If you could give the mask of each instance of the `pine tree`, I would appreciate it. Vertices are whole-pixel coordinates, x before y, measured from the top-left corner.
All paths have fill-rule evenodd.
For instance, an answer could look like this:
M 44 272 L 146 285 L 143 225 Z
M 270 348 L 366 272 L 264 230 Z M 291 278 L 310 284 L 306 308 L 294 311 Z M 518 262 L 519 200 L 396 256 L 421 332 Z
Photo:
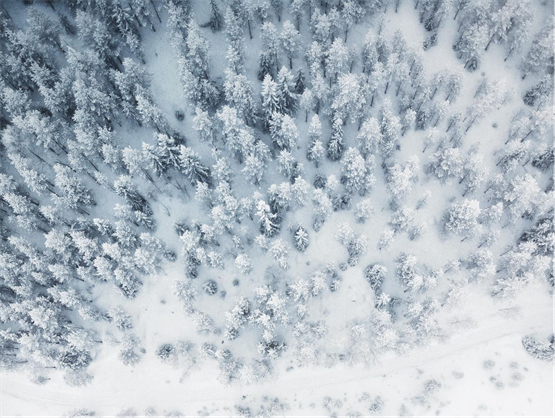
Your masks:
M 423 153 L 425 153 L 428 148 L 429 147 L 439 143 L 441 139 L 439 130 L 437 128 L 433 127 L 432 128 L 428 128 L 426 131 L 426 135 L 424 139 L 424 148 L 422 152 Z
M 126 199 L 130 206 L 133 211 L 142 213 L 146 216 L 152 216 L 152 210 L 148 202 L 138 191 L 136 187 L 129 176 L 121 175 L 114 183 L 114 189 L 117 194 L 122 197 Z
M 505 78 L 490 84 L 486 79 L 478 90 L 475 96 L 476 98 L 475 102 L 467 110 L 467 117 L 470 121 L 467 125 L 465 132 L 467 132 L 474 124 L 478 120 L 484 117 L 495 108 L 498 108 L 510 100 L 511 94 L 507 87 Z
M 341 181 L 345 186 L 347 192 L 352 194 L 357 192 L 364 196 L 369 186 L 368 182 L 370 173 L 368 172 L 368 168 L 364 159 L 356 148 L 350 147 L 345 153 L 341 161 L 342 165 L 341 170 L 342 176 Z
M 540 341 L 535 338 L 531 336 L 526 336 L 522 338 L 522 344 L 525 349 L 531 356 L 540 360 L 552 362 L 554 357 L 554 344 L 553 335 L 549 341 Z
M 481 56 L 487 44 L 489 32 L 487 26 L 480 23 L 474 23 L 462 31 L 460 37 L 453 46 L 453 48 L 457 53 L 458 58 L 463 60 L 465 64 L 464 67 L 470 71 L 473 71 L 477 69 L 479 65 Z
M 288 20 L 283 23 L 283 28 L 280 37 L 281 44 L 284 51 L 289 61 L 289 68 L 293 70 L 293 58 L 296 58 L 298 54 L 301 49 L 301 39 L 300 34 L 293 24 Z
M 181 145 L 179 148 L 179 160 L 181 169 L 193 184 L 200 182 L 210 184 L 211 180 L 210 169 L 206 166 L 202 164 L 200 158 L 196 152 L 191 148 Z
M 226 28 L 225 30 L 228 42 L 227 58 L 229 63 L 229 67 L 237 74 L 244 72 L 244 57 L 243 34 L 243 28 L 239 16 L 235 13 L 231 7 L 228 7 L 225 16 L 225 24 Z
M 342 74 L 338 80 L 338 90 L 333 99 L 331 106 L 332 111 L 337 113 L 340 112 L 345 118 L 350 117 L 351 123 L 357 123 L 362 119 L 366 102 L 363 92 L 360 78 L 355 74 L 350 73 L 346 74 Z
M 298 251 L 303 252 L 308 248 L 309 244 L 309 236 L 308 231 L 301 226 L 299 226 L 295 229 L 294 234 L 294 241 L 295 247 Z
M 154 126 L 159 133 L 162 130 L 166 130 L 166 122 L 163 116 L 161 111 L 158 107 L 153 101 L 149 94 L 142 88 L 138 88 L 136 93 L 135 98 L 137 104 L 136 108 L 141 119 L 141 122 L 148 126 Z
M 415 256 L 409 253 L 403 252 L 398 258 L 396 264 L 396 275 L 401 284 L 405 287 L 407 291 L 415 292 L 420 290 L 424 286 L 424 282 L 423 278 L 420 274 L 417 264 L 418 260 Z
M 555 242 L 553 239 L 555 235 L 554 223 L 552 218 L 546 217 L 538 221 L 530 228 L 523 233 L 519 238 L 519 242 L 533 242 L 536 246 L 535 254 L 546 255 L 552 254 L 555 246 Z
M 423 23 L 426 30 L 431 32 L 433 31 L 437 31 L 442 22 L 446 16 L 449 9 L 449 3 L 439 0 L 419 0 L 417 3 L 419 10 L 420 23 Z
M 371 74 L 374 70 L 375 66 L 378 61 L 378 53 L 376 47 L 376 40 L 374 35 L 372 31 L 368 31 L 364 39 L 361 53 L 362 69 L 363 73 L 367 74 Z
M 19 154 L 9 153 L 8 156 L 12 164 L 23 178 L 27 186 L 35 193 L 40 194 L 47 190 L 54 194 L 54 185 L 50 182 L 46 176 L 33 168 L 30 161 L 26 158 Z
M 198 132 L 199 138 L 204 142 L 212 143 L 215 139 L 215 130 L 214 123 L 208 112 L 205 111 L 198 107 L 195 110 L 195 114 L 192 126 L 194 130 Z
M 361 256 L 366 252 L 367 248 L 367 237 L 364 235 L 356 235 L 351 227 L 348 223 L 343 223 L 339 225 L 338 232 L 336 235 L 336 237 L 347 249 L 349 256 L 348 263 L 350 266 L 354 266 L 358 263 Z
M 211 9 L 210 18 L 208 25 L 212 31 L 213 32 L 218 32 L 221 28 L 223 19 L 218 7 L 216 0 L 210 0 L 210 5 Z
M 299 69 L 296 76 L 293 85 L 294 83 L 294 92 L 299 95 L 302 95 L 306 89 L 305 80 L 304 74 L 302 69 Z
M 512 2 L 517 4 L 513 15 L 510 20 L 511 24 L 510 29 L 506 34 L 506 40 L 507 44 L 506 47 L 507 53 L 503 61 L 505 61 L 514 54 L 520 51 L 523 46 L 528 40 L 530 36 L 530 31 L 533 19 L 528 6 L 527 8 L 527 2 Z
M 387 99 L 381 109 L 381 116 L 380 127 L 382 135 L 381 147 L 380 147 L 382 155 L 385 158 L 391 155 L 396 146 L 400 136 L 401 128 L 399 118 L 391 111 L 391 104 Z
M 256 215 L 258 216 L 260 224 L 260 232 L 266 236 L 270 238 L 276 234 L 279 230 L 279 223 L 276 222 L 277 215 L 271 212 L 270 207 L 267 203 L 260 199 L 257 204 L 257 210 Z
M 294 158 L 290 152 L 284 149 L 280 153 L 277 159 L 278 165 L 278 171 L 292 182 L 293 182 L 296 177 L 302 175 L 303 170 L 303 166 Z
M 316 232 L 318 231 L 332 212 L 333 208 L 331 200 L 327 194 L 321 189 L 315 189 L 313 193 L 312 199 L 315 206 L 313 218 L 313 227 Z
M 305 111 L 305 122 L 308 122 L 308 118 L 309 112 L 314 111 L 316 105 L 316 101 L 313 93 L 311 89 L 306 88 L 300 97 L 300 108 Z
M 528 53 L 521 63 L 520 67 L 522 74 L 522 79 L 525 79 L 529 74 L 536 73 L 543 69 L 549 70 L 549 69 L 553 70 L 553 62 L 554 58 L 553 45 L 554 40 L 553 35 L 554 25 L 554 21 L 553 17 L 549 17 L 539 33 L 536 34 L 533 40 L 532 45 Z
M 355 210 L 355 216 L 356 220 L 360 223 L 364 223 L 369 219 L 373 212 L 373 207 L 369 199 L 366 199 L 361 202 L 357 203 Z
M 537 248 L 533 242 L 522 242 L 502 257 L 498 266 L 497 273 L 501 273 L 502 277 L 498 278 L 493 286 L 492 295 L 503 297 L 514 297 L 528 285 L 532 281 L 540 277 L 545 277 L 547 271 L 550 270 L 550 263 L 549 258 L 539 255 L 534 255 Z
M 314 77 L 319 73 L 323 72 L 324 78 L 326 73 L 325 72 L 326 70 L 324 66 L 325 60 L 325 56 L 324 51 L 322 45 L 315 41 L 313 41 L 307 49 L 306 53 L 306 57 L 309 69 L 309 72 L 312 77 Z
M 293 114 L 297 107 L 298 95 L 294 92 L 293 77 L 291 73 L 286 67 L 282 67 L 277 76 L 277 80 L 278 96 L 281 103 L 281 106 L 287 114 Z
M 553 121 L 550 113 L 549 106 L 544 106 L 525 113 L 520 117 L 515 119 L 510 128 L 510 139 L 520 140 L 521 143 L 528 140 L 532 140 L 542 138 L 545 133 L 551 129 L 553 125 Z
M 552 147 L 544 145 L 537 150 L 535 155 L 532 160 L 532 165 L 542 171 L 547 171 L 553 165 L 555 158 L 555 153 L 553 145 Z
M 162 163 L 166 170 L 172 167 L 179 167 L 179 150 L 178 145 L 176 139 L 172 137 L 165 134 L 155 134 L 155 136 L 157 147 L 157 152 L 160 156 Z
M 416 113 L 412 108 L 408 108 L 410 109 L 407 109 L 403 116 L 402 120 L 401 124 L 402 122 L 401 136 L 405 136 L 404 135 L 410 128 L 414 127 L 416 119 Z
M 463 168 L 463 159 L 458 148 L 445 148 L 432 154 L 430 157 L 431 162 L 426 165 L 426 172 L 435 176 L 443 182 L 444 182 L 450 179 L 456 178 L 460 175 Z
M 242 274 L 246 275 L 250 273 L 252 271 L 253 267 L 253 263 L 249 257 L 246 254 L 242 253 L 243 254 L 238 254 L 235 260 L 235 264 Z
M 194 20 L 189 20 L 187 27 L 187 36 L 185 40 L 186 51 L 184 55 L 179 58 L 178 62 L 184 87 L 184 93 L 186 98 L 192 101 L 194 105 L 198 106 L 204 109 L 214 107 L 218 103 L 220 94 L 219 90 L 211 79 L 209 73 L 210 67 L 209 42 L 203 37 L 200 29 Z
M 445 100 L 450 103 L 454 103 L 458 97 L 460 93 L 462 85 L 462 74 L 458 71 L 450 73 L 446 81 L 445 89 L 446 95 Z
M 94 205 L 95 203 L 89 191 L 82 183 L 79 179 L 67 165 L 57 164 L 54 166 L 55 178 L 55 185 L 60 191 L 60 195 L 56 197 L 57 204 L 78 210 L 81 205 L 87 206 Z M 81 208 L 80 211 L 85 212 Z
M 271 5 L 275 11 L 276 14 L 279 22 L 281 22 L 281 17 L 283 9 L 283 0 L 270 0 Z
M 532 17 L 529 11 L 530 5 L 527 1 L 520 1 L 509 0 L 496 11 L 490 14 L 489 22 L 490 30 L 490 37 L 486 46 L 485 49 L 487 51 L 492 42 L 501 43 L 506 41 L 511 31 L 513 31 L 522 21 L 531 20 Z
M 413 185 L 418 179 L 419 162 L 418 157 L 414 157 L 402 165 L 397 163 L 387 168 L 386 175 L 386 179 L 394 202 L 399 202 L 406 197 L 411 190 Z
M 535 106 L 537 101 L 542 100 L 538 106 L 538 107 L 542 107 L 543 103 L 548 100 L 552 97 L 553 89 L 553 79 L 552 75 L 547 75 L 541 79 L 539 83 L 530 88 L 526 93 L 523 98 L 524 103 L 529 106 Z
M 343 154 L 344 148 L 344 141 L 343 122 L 342 118 L 338 115 L 334 115 L 332 126 L 332 132 L 331 137 L 327 145 L 327 155 L 330 160 L 335 161 L 339 160 Z
M 464 160 L 461 176 L 459 183 L 464 185 L 463 197 L 470 193 L 474 193 L 485 181 L 488 175 L 488 171 L 483 161 L 483 156 L 477 153 L 473 153 Z
M 225 72 L 226 78 L 224 84 L 224 93 L 226 101 L 236 109 L 238 117 L 244 119 L 246 123 L 252 126 L 257 121 L 256 112 L 256 106 L 254 98 L 253 88 L 251 84 L 243 74 L 237 75 L 228 68 Z
M 446 232 L 453 233 L 464 236 L 464 240 L 477 234 L 479 227 L 478 221 L 481 211 L 479 201 L 466 199 L 458 203 L 453 204 L 446 214 L 444 221 L 444 227 Z
M 150 75 L 133 60 L 130 58 L 123 59 L 123 72 L 112 70 L 111 74 L 122 102 L 122 110 L 125 115 L 139 121 L 141 120 L 141 116 L 138 111 L 138 107 L 137 96 L 145 95 L 150 86 Z
M 245 167 L 241 170 L 245 175 L 249 181 L 258 186 L 262 182 L 264 175 L 266 165 L 264 161 L 254 154 L 249 154 L 246 158 L 245 163 Z
M 329 50 L 325 61 L 326 69 L 329 73 L 330 81 L 330 86 L 331 88 L 332 79 L 336 81 L 340 73 L 348 71 L 349 54 L 348 49 L 338 37 L 332 44 Z
M 387 268 L 380 264 L 372 264 L 367 266 L 364 270 L 364 276 L 370 285 L 370 286 L 375 292 L 379 292 L 383 283 L 387 276 Z
M 283 115 L 276 112 L 272 116 L 269 122 L 270 135 L 275 145 L 280 149 L 290 150 L 294 148 L 299 139 L 299 133 L 293 119 L 288 115 Z
M 267 75 L 271 76 L 271 77 L 275 75 L 275 70 L 274 70 L 270 56 L 267 52 L 261 52 L 259 59 L 259 66 L 257 76 L 260 81 L 263 81 Z
M 76 17 L 76 23 L 78 30 L 78 35 L 81 41 L 86 45 L 90 45 L 102 61 L 109 63 L 114 69 L 119 69 L 115 60 L 120 55 L 117 43 L 114 38 L 110 36 L 109 28 L 107 26 L 103 21 L 97 19 L 90 13 L 78 9 Z
M 261 96 L 262 98 L 262 106 L 266 127 L 270 127 L 269 126 L 270 121 L 275 113 L 285 113 L 285 109 L 283 107 L 283 103 L 279 95 L 278 85 L 273 80 L 270 74 L 266 75 L 262 84 Z
M 357 145 L 360 152 L 365 157 L 371 154 L 375 154 L 380 148 L 382 140 L 382 135 L 379 122 L 373 117 L 368 117 L 364 122 L 357 136 Z
M 529 153 L 528 148 L 528 143 L 522 143 L 518 141 L 514 140 L 508 143 L 502 151 L 501 157 L 496 165 L 501 168 L 503 172 L 508 173 L 518 168 L 522 162 L 527 158 Z
M 353 24 L 357 23 L 365 16 L 366 12 L 364 5 L 354 0 L 347 0 L 343 3 L 343 7 L 341 10 L 341 19 L 343 21 L 345 37 L 344 35 L 344 41 L 347 42 L 348 33 Z
M 265 53 L 268 60 L 269 66 L 275 68 L 276 73 L 278 72 L 279 64 L 278 59 L 280 47 L 280 38 L 276 29 L 273 23 L 269 22 L 262 23 L 260 36 L 263 47 L 264 55 Z
M 497 222 L 502 218 L 504 206 L 502 202 L 498 202 L 498 203 L 489 207 L 481 211 L 479 222 L 483 225 L 490 226 Z
M 523 217 L 531 218 L 543 212 L 548 208 L 544 205 L 549 201 L 549 197 L 540 188 L 536 179 L 529 174 L 522 176 L 517 176 L 510 180 L 504 189 L 500 191 L 504 203 L 507 207 L 510 218 L 513 220 Z
M 331 40 L 331 23 L 329 18 L 327 14 L 321 12 L 319 8 L 315 8 L 312 14 L 310 24 L 310 28 L 313 35 L 314 41 L 321 45 L 325 50 L 329 47 Z
M 395 233 L 398 234 L 406 231 L 413 226 L 414 220 L 414 211 L 410 209 L 399 207 L 393 214 L 389 223 Z
M 117 2 L 113 2 L 111 5 L 110 19 L 117 29 L 117 30 L 133 53 L 144 62 L 144 53 L 140 45 L 141 37 L 135 20 L 132 15 L 129 8 Z M 170 13 L 170 18 L 168 21 L 168 26 L 172 28 L 171 22 L 176 22 L 172 18 L 172 12 L 177 12 L 177 9 L 171 8 L 172 9 L 167 11 Z
M 309 128 L 309 132 L 308 133 L 310 141 L 307 153 L 307 159 L 315 164 L 316 167 L 318 167 L 319 163 L 324 155 L 325 151 L 323 144 L 321 140 L 322 133 L 321 132 L 321 124 L 318 115 L 313 115 Z
M 308 201 L 311 188 L 310 184 L 300 176 L 295 178 L 293 183 L 291 187 L 291 191 L 293 200 L 298 207 L 304 207 Z
M 289 6 L 290 13 L 295 17 L 295 25 L 297 30 L 300 30 L 301 21 L 303 13 L 303 9 L 305 5 L 307 2 L 307 0 L 291 0 Z M 310 4 L 309 7 L 311 7 Z

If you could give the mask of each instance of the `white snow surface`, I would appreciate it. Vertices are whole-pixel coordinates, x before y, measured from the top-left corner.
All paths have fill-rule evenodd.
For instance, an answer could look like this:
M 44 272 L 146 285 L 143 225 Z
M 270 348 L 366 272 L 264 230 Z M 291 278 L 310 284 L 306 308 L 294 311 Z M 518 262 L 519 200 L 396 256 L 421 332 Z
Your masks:
M 552 416 L 553 369 L 540 360 L 533 359 L 520 348 L 521 335 L 535 332 L 548 333 L 553 327 L 551 299 L 540 295 L 541 303 L 532 304 L 511 319 L 501 314 L 503 307 L 499 306 L 489 315 L 480 317 L 480 324 L 458 332 L 446 342 L 413 351 L 402 357 L 390 355 L 382 357 L 373 366 L 338 364 L 331 367 L 308 367 L 279 372 L 266 382 L 250 386 L 225 386 L 218 382 L 216 363 L 202 363 L 183 378 L 183 370 L 162 366 L 154 356 L 147 356 L 133 369 L 127 368 L 108 352 L 102 352 L 92 365 L 93 382 L 85 388 L 70 388 L 58 377 L 44 386 L 33 385 L 24 375 L 6 374 L 2 375 L 2 416 L 57 416 L 77 408 L 89 408 L 104 416 L 114 415 L 125 407 L 132 407 L 140 412 L 151 406 L 160 414 L 178 411 L 186 415 L 198 415 L 206 408 L 214 416 L 227 416 L 235 412 L 228 407 L 242 401 L 255 402 L 265 396 L 278 397 L 290 404 L 286 416 L 327 416 L 321 402 L 325 396 L 344 399 L 343 407 L 336 411 L 342 416 L 355 411 L 368 415 L 361 399 L 363 391 L 386 398 L 382 415 L 396 416 L 402 403 L 417 416 L 474 416 L 478 415 L 509 416 Z M 157 346 L 156 341 L 165 341 L 160 335 L 160 316 L 170 314 L 172 326 L 168 336 L 179 326 L 179 315 L 163 310 L 142 315 L 141 320 L 147 351 L 152 352 Z M 441 381 L 443 386 L 434 397 L 429 408 L 414 406 L 411 400 L 422 391 L 423 382 L 431 378 Z M 496 388 L 490 377 L 505 383 L 503 389 Z M 492 369 L 485 369 L 482 363 L 491 359 L 495 364 Z M 523 376 L 522 382 L 511 378 L 517 371 Z M 462 372 L 465 376 L 457 378 L 455 372 Z M 531 291 L 529 297 L 538 297 Z
M 442 309 L 439 321 L 445 336 L 425 347 L 413 349 L 403 355 L 379 354 L 371 364 L 349 364 L 337 358 L 317 365 L 299 365 L 291 352 L 274 361 L 274 373 L 263 381 L 250 385 L 220 383 L 217 362 L 200 358 L 189 368 L 164 364 L 154 355 L 160 344 L 185 340 L 198 344 L 207 340 L 229 349 L 240 359 L 255 353 L 259 330 L 245 329 L 236 341 L 226 341 L 222 335 L 200 336 L 173 293 L 173 282 L 184 277 L 181 255 L 175 263 L 166 265 L 160 274 L 146 278 L 136 300 L 124 300 L 107 285 L 94 290 L 95 305 L 107 309 L 120 304 L 132 317 L 135 331 L 145 352 L 137 366 L 125 366 L 118 358 L 118 350 L 105 342 L 97 349 L 88 371 L 95 377 L 85 387 L 68 387 L 60 375 L 53 372 L 45 385 L 33 384 L 26 373 L 1 372 L 0 416 L 45 417 L 63 416 L 83 407 L 94 411 L 100 416 L 114 416 L 127 408 L 133 408 L 140 417 L 150 407 L 162 416 L 169 414 L 224 416 L 236 415 L 235 405 L 248 405 L 256 409 L 268 399 L 277 398 L 288 406 L 285 416 L 370 416 L 368 396 L 385 400 L 379 415 L 454 416 L 554 416 L 554 365 L 529 356 L 521 345 L 522 336 L 532 334 L 543 337 L 553 332 L 553 299 L 545 283 L 533 283 L 514 300 L 495 300 L 488 294 L 488 283 L 470 283 L 460 305 Z M 462 188 L 457 183 L 444 185 L 426 176 L 421 168 L 419 180 L 406 200 L 406 207 L 413 208 L 427 189 L 433 193 L 426 209 L 416 212 L 416 221 L 428 223 L 427 233 L 415 243 L 405 235 L 397 237 L 388 252 L 377 250 L 377 241 L 389 222 L 388 195 L 382 171 L 377 166 L 375 186 L 369 196 L 375 209 L 370 221 L 363 225 L 356 224 L 351 211 L 334 212 L 317 234 L 311 229 L 310 247 L 302 254 L 290 247 L 290 268 L 286 273 L 289 278 L 306 277 L 329 262 L 344 263 L 348 253 L 334 238 L 339 224 L 349 221 L 357 233 L 368 235 L 368 249 L 357 266 L 342 272 L 341 290 L 309 301 L 311 320 L 324 319 L 329 329 L 319 347 L 329 353 L 341 353 L 349 344 L 348 327 L 353 321 L 366 319 L 374 305 L 374 293 L 363 278 L 362 269 L 372 261 L 386 265 L 392 283 L 397 255 L 408 248 L 423 263 L 437 268 L 476 249 L 476 241 L 440 236 L 441 218 L 451 198 L 460 198 Z M 521 82 L 516 60 L 503 61 L 504 48 L 492 44 L 475 73 L 466 72 L 450 47 L 458 33 L 451 15 L 439 31 L 439 44 L 423 54 L 426 76 L 444 68 L 463 70 L 463 90 L 453 107 L 464 111 L 472 100 L 477 85 L 484 76 L 494 81 L 504 78 L 515 91 L 513 102 L 487 116 L 470 130 L 461 153 L 465 153 L 473 143 L 479 143 L 484 162 L 493 172 L 497 159 L 495 153 L 505 141 L 510 121 L 522 105 L 521 96 L 538 79 L 531 77 Z M 176 58 L 162 24 L 156 33 L 142 31 L 148 71 L 153 74 L 151 92 L 172 126 L 185 134 L 206 163 L 214 163 L 209 146 L 199 141 L 191 127 L 194 111 L 183 98 Z M 253 272 L 241 279 L 240 289 L 230 284 L 239 274 L 230 257 L 223 271 L 203 267 L 199 282 L 214 276 L 227 292 L 226 298 L 199 298 L 194 307 L 213 316 L 221 327 L 224 315 L 240 296 L 250 296 L 273 259 L 252 247 L 246 250 L 256 264 Z M 193 198 L 184 203 L 182 197 L 162 196 L 158 200 L 170 209 L 171 217 L 155 202 L 153 206 L 158 227 L 156 234 L 178 253 L 180 249 L 179 237 L 173 232 L 173 223 L 181 219 L 206 219 L 206 210 Z M 389 37 L 399 28 L 411 46 L 421 45 L 427 33 L 419 22 L 412 2 L 403 1 L 397 14 L 390 9 L 385 16 L 385 30 Z M 416 155 L 424 166 L 432 149 L 422 154 L 424 132 L 412 130 L 405 135 L 395 161 L 403 162 Z M 225 34 L 202 29 L 211 46 L 212 73 L 222 78 L 227 64 Z M 496 259 L 533 223 L 524 221 L 503 230 L 499 226 L 500 237 L 490 250 Z M 260 84 L 255 76 L 260 48 L 257 26 L 252 42 L 245 35 L 246 71 L 258 90 Z M 116 131 L 123 144 L 139 147 L 142 141 L 151 142 L 152 131 L 124 125 Z M 282 226 L 282 240 L 290 242 L 288 227 L 299 223 L 310 227 L 312 206 L 289 213 Z M 370 23 L 356 24 L 350 32 L 348 45 L 359 45 L 369 28 L 376 29 L 377 18 Z M 414 400 L 422 394 L 425 383 L 433 378 L 442 386 L 422 403 Z M 309 183 L 315 171 L 306 159 L 306 141 L 293 153 L 305 166 Z M 192 1 L 195 16 L 200 23 L 208 19 L 208 1 Z M 271 183 L 285 181 L 272 166 L 266 174 L 267 182 L 258 189 L 263 192 Z M 346 146 L 355 146 L 357 127 L 349 123 L 345 130 Z M 324 164 L 318 172 L 339 177 L 339 164 Z M 301 111 L 295 121 L 303 139 L 308 128 Z M 97 195 L 99 207 L 114 206 L 114 197 Z M 251 196 L 256 187 L 247 185 L 234 191 L 240 197 Z M 543 6 L 533 2 L 537 22 L 551 5 Z M 305 18 L 301 28 L 305 48 L 310 37 Z M 401 287 L 386 282 L 385 290 L 397 295 Z M 176 110 L 185 111 L 185 122 L 177 122 L 173 115 Z M 306 69 L 305 60 L 297 57 L 294 67 Z M 480 190 L 475 196 L 485 208 L 486 198 Z M 334 400 L 328 409 L 322 402 L 327 395 Z M 462 271 L 449 276 L 454 280 L 463 277 Z M 324 139 L 329 136 L 328 124 L 324 124 Z M 109 328 L 98 326 L 100 334 Z

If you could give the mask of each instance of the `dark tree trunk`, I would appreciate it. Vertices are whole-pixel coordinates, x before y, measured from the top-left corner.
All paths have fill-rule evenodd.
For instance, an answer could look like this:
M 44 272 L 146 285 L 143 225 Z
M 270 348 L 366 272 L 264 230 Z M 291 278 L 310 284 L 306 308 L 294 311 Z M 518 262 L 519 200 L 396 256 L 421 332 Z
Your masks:
M 250 18 L 249 20 L 248 18 L 247 23 L 249 34 L 250 39 L 252 40 L 253 38 L 252 32 Z
M 487 51 L 490 45 L 493 42 L 494 36 L 493 34 L 492 36 L 488 42 L 485 48 L 485 51 Z
M 162 23 L 162 21 L 159 14 L 157 9 L 153 0 L 150 0 L 150 2 L 152 6 L 159 21 L 159 23 Z

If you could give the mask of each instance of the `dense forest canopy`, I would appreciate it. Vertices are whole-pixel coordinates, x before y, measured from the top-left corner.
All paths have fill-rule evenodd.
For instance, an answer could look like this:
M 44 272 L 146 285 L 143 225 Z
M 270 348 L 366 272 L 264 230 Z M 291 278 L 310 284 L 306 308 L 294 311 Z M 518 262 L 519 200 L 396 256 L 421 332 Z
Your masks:
M 523 0 L 111 0 L 7 1 L 0 2 L 0 366 L 3 371 L 23 371 L 34 383 L 45 383 L 60 372 L 69 386 L 86 386 L 95 379 L 90 367 L 98 357 L 113 352 L 129 368 L 154 355 L 160 367 L 168 364 L 185 370 L 208 363 L 217 363 L 221 383 L 250 385 L 270 378 L 293 363 L 297 367 L 346 363 L 370 365 L 385 353 L 406 354 L 416 348 L 445 341 L 454 331 L 446 319 L 455 311 L 499 309 L 497 305 L 529 293 L 551 295 L 554 284 L 553 167 L 553 17 L 550 2 Z M 158 318 L 174 339 L 150 341 L 141 325 L 146 295 L 157 287 L 165 297 L 152 303 L 174 305 L 186 329 L 169 317 Z M 539 359 L 553 359 L 553 338 L 522 334 L 522 349 Z M 276 403 L 263 407 L 260 415 L 284 414 L 283 405 Z M 394 19 L 401 12 L 415 20 L 406 26 Z M 379 413 L 383 401 L 372 400 L 369 412 Z

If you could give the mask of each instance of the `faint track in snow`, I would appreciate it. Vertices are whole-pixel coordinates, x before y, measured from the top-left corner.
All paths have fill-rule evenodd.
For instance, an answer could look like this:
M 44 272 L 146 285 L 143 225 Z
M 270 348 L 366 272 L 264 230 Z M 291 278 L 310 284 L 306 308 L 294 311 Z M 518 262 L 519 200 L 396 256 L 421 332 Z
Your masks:
M 182 384 L 174 384 L 162 387 L 149 384 L 149 378 L 147 374 L 141 376 L 141 367 L 135 369 L 136 374 L 127 378 L 130 382 L 143 378 L 142 390 L 127 392 L 125 378 L 119 382 L 102 382 L 82 388 L 61 387 L 57 389 L 50 389 L 48 385 L 38 386 L 28 381 L 26 377 L 5 373 L 2 377 L 2 405 L 5 409 L 7 399 L 17 400 L 11 404 L 32 403 L 45 407 L 68 409 L 93 405 L 99 408 L 119 408 L 141 404 L 150 396 L 155 396 L 156 401 L 150 402 L 155 406 L 163 406 L 175 404 L 177 398 L 184 409 L 186 405 L 195 408 L 213 403 L 217 406 L 230 406 L 243 394 L 274 394 L 292 399 L 296 393 L 308 391 L 314 395 L 323 390 L 330 391 L 334 388 L 339 389 L 355 381 L 362 385 L 370 383 L 372 379 L 427 364 L 513 334 L 521 336 L 534 331 L 552 329 L 552 307 L 548 304 L 527 306 L 520 317 L 510 320 L 502 318 L 499 314 L 490 316 L 488 326 L 463 332 L 443 343 L 412 351 L 405 356 L 386 355 L 381 357 L 378 364 L 374 367 L 362 368 L 347 366 L 338 366 L 330 368 L 298 369 L 287 373 L 283 372 L 276 378 L 254 386 L 244 387 L 240 386 L 224 387 L 213 380 L 215 376 L 200 380 L 198 371 Z M 11 412 L 4 409 L 5 415 Z M 280 387 L 276 389 L 276 380 Z
M 522 335 L 538 330 L 552 329 L 553 320 L 552 315 L 552 307 L 546 304 L 542 306 L 536 306 L 528 308 L 527 313 L 514 320 L 504 320 L 500 323 L 495 323 L 485 328 L 463 333 L 452 338 L 446 342 L 411 351 L 405 356 L 381 356 L 376 366 L 360 369 L 352 367 L 346 367 L 340 370 L 346 373 L 338 373 L 338 369 L 325 369 L 311 374 L 303 379 L 304 384 L 313 388 L 318 387 L 342 385 L 349 382 L 382 376 L 382 375 L 424 365 L 429 362 L 438 360 L 463 351 L 471 349 L 482 344 L 514 334 Z

